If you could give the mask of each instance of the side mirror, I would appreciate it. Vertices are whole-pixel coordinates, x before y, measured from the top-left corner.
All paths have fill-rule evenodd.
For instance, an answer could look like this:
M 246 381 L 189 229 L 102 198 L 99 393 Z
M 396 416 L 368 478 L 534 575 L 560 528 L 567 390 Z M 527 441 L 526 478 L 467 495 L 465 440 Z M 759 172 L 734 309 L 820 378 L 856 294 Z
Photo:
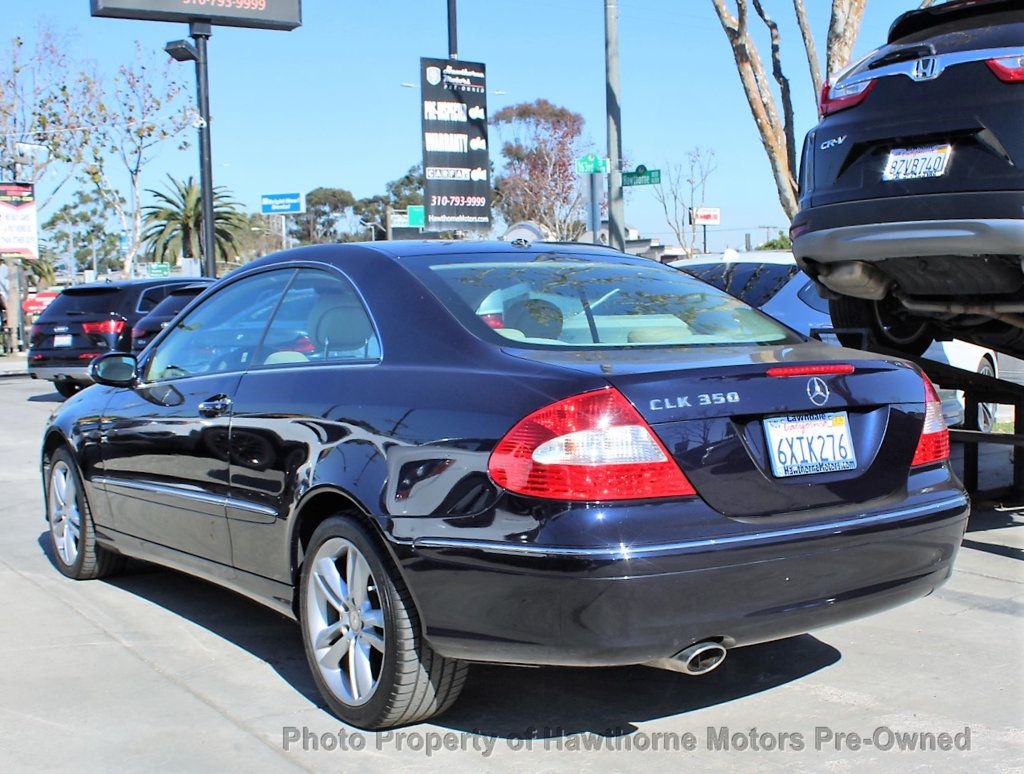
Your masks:
M 89 373 L 94 382 L 104 385 L 118 387 L 130 387 L 136 382 L 138 373 L 138 364 L 135 356 L 131 354 L 113 352 L 101 355 L 92 360 L 89 367 Z

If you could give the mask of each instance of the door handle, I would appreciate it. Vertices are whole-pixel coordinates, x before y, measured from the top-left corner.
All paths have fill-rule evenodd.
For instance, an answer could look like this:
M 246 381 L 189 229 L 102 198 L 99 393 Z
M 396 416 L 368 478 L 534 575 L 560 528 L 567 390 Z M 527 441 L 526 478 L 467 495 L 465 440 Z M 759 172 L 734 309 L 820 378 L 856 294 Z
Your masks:
M 232 406 L 232 402 L 230 398 L 224 395 L 215 396 L 206 401 L 198 403 L 197 409 L 200 415 L 206 417 L 211 418 L 219 416 L 229 412 Z

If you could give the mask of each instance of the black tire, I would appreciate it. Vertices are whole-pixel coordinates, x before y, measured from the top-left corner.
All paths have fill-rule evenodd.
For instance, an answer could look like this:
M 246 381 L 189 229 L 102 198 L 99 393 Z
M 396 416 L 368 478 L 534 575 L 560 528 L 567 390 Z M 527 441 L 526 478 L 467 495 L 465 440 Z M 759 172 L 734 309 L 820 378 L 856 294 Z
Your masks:
M 108 550 L 97 544 L 91 513 L 74 458 L 66 448 L 61 448 L 54 453 L 47 468 L 46 498 L 47 518 L 55 562 L 58 568 L 65 576 L 78 580 L 96 579 L 116 574 L 122 570 L 126 562 L 125 557 Z M 69 524 L 77 530 L 77 538 Z M 69 493 L 68 484 L 74 487 Z M 73 540 L 73 549 L 68 543 Z
M 55 389 L 60 395 L 66 399 L 71 397 L 77 393 L 82 389 L 82 386 L 73 381 L 67 380 L 56 380 L 54 384 Z
M 344 515 L 326 519 L 312 534 L 301 571 L 300 592 L 300 622 L 305 652 L 316 685 L 330 709 L 345 722 L 370 731 L 423 721 L 447 710 L 456 699 L 466 679 L 468 664 L 438 655 L 422 638 L 419 618 L 410 595 L 393 562 L 364 525 Z M 354 548 L 370 568 L 364 584 L 368 590 L 361 608 L 358 603 L 357 583 L 344 583 L 348 603 L 334 609 L 361 609 L 366 619 L 350 618 L 344 613 L 335 613 L 333 623 L 329 617 L 332 596 L 322 586 L 324 559 L 348 579 L 349 551 Z M 382 640 L 383 650 L 363 644 L 368 673 L 378 672 L 375 684 L 361 696 L 355 696 L 352 662 L 361 637 L 368 635 L 373 640 Z M 334 626 L 336 639 L 321 636 Z M 329 665 L 322 668 L 317 652 L 320 647 L 320 657 Z M 331 658 L 336 648 L 347 653 Z M 347 563 L 339 569 L 341 555 Z M 367 622 L 380 619 L 382 626 Z M 337 670 L 328 666 L 336 660 Z
M 888 299 L 879 302 L 842 296 L 837 299 L 829 299 L 829 307 L 833 327 L 838 330 L 853 329 L 844 333 L 837 333 L 840 343 L 847 347 L 862 348 L 881 353 L 915 356 L 923 354 L 933 342 L 934 337 L 930 323 L 912 316 L 901 309 L 898 300 Z M 855 330 L 864 330 L 868 333 L 866 342 L 857 334 Z

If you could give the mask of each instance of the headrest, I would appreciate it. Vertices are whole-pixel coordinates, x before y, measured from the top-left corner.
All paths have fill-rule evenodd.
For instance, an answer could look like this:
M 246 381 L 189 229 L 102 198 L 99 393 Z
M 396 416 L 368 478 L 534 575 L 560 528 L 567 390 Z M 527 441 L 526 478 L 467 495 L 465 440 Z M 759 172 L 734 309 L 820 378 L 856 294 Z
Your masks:
M 309 335 L 319 350 L 352 350 L 365 347 L 373 334 L 373 330 L 366 313 L 358 299 L 353 294 L 338 293 L 321 295 L 313 307 L 308 319 Z
M 563 325 L 563 316 L 559 308 L 551 302 L 543 299 L 524 299 L 512 303 L 508 306 L 503 315 L 503 320 L 506 327 L 520 330 L 528 338 L 540 338 L 557 339 L 561 333 Z

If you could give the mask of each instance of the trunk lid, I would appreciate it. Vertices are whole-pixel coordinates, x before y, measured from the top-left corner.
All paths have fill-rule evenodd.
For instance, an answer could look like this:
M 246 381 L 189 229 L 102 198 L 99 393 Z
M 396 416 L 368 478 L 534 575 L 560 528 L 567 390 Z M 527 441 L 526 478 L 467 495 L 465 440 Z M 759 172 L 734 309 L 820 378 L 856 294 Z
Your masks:
M 654 430 L 705 502 L 729 517 L 760 517 L 831 506 L 849 508 L 849 504 L 899 496 L 904 488 L 923 420 L 924 392 L 921 374 L 905 361 L 810 343 L 796 346 L 745 348 L 714 347 L 679 350 L 568 352 L 512 350 L 509 354 L 600 375 L 627 397 Z M 826 414 L 845 422 L 856 459 L 855 469 L 787 476 L 775 475 L 771 457 L 780 449 L 770 445 L 765 419 L 783 418 L 798 422 Z M 772 377 L 767 371 L 774 366 L 832 365 L 853 365 L 853 373 Z M 798 463 L 815 462 L 815 452 L 805 446 L 788 446 L 775 435 L 784 456 L 796 452 Z

